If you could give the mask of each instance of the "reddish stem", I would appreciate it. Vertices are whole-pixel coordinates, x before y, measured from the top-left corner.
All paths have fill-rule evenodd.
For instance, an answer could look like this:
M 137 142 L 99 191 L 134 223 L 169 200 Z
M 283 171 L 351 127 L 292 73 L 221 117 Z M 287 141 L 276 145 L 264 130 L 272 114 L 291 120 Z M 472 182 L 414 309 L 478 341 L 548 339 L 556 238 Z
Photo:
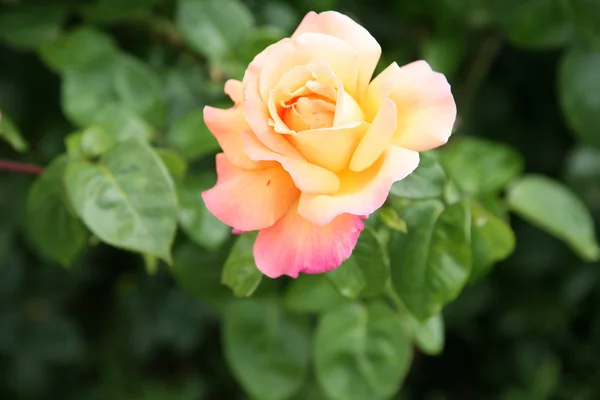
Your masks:
M 41 174 L 45 169 L 41 166 L 30 164 L 17 162 L 8 160 L 0 159 L 0 170 L 17 172 L 31 174 L 36 175 Z

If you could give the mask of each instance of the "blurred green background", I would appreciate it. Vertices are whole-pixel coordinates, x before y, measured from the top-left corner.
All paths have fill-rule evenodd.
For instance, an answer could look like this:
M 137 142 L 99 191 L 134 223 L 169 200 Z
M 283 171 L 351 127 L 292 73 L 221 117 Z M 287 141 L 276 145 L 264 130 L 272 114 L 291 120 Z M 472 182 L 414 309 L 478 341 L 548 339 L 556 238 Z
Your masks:
M 477 136 L 510 144 L 524 155 L 526 171 L 552 176 L 572 187 L 600 222 L 600 151 L 593 146 L 600 146 L 600 0 L 260 0 L 209 2 L 226 13 L 217 18 L 190 0 L 51 0 L 0 0 L 0 109 L 11 118 L 29 144 L 22 154 L 4 143 L 0 145 L 1 158 L 46 165 L 64 150 L 64 138 L 75 130 L 82 110 L 104 100 L 105 81 L 70 79 L 71 99 L 62 85 L 77 57 L 92 59 L 106 44 L 103 34 L 157 76 L 158 88 L 164 97 L 167 126 L 207 104 L 227 104 L 221 88 L 228 77 L 240 77 L 249 61 L 266 45 L 290 34 L 306 12 L 333 9 L 350 15 L 368 29 L 384 48 L 379 70 L 396 60 L 400 65 L 423 58 L 449 78 L 460 110 L 455 136 Z M 142 257 L 94 242 L 67 270 L 36 249 L 36 237 L 26 216 L 27 192 L 35 177 L 0 170 L 0 399 L 151 400 L 248 399 L 228 366 L 222 344 L 222 310 L 233 294 L 220 283 L 221 268 L 232 244 L 224 229 L 195 237 L 189 233 L 177 235 L 174 269 L 161 265 L 150 275 Z M 600 271 L 598 263 L 582 263 L 564 244 L 515 217 L 511 220 L 518 240 L 515 253 L 479 282 L 469 286 L 444 312 L 447 339 L 443 353 L 437 356 L 414 355 L 413 363 L 397 398 L 433 400 L 458 399 L 579 399 L 600 399 Z M 183 153 L 196 171 L 212 171 L 214 146 L 206 132 L 196 136 L 187 133 L 167 135 L 160 140 Z M 323 396 L 308 386 L 294 399 L 319 400 Z M 258 292 L 287 284 L 287 280 L 263 282 Z M 79 37 L 57 49 L 55 44 L 77 29 Z M 61 232 L 59 226 L 40 233 L 48 237 Z M 15 149 L 26 145 L 13 139 Z M 102 56 L 94 64 L 102 70 Z M 205 187 L 201 181 L 190 189 Z

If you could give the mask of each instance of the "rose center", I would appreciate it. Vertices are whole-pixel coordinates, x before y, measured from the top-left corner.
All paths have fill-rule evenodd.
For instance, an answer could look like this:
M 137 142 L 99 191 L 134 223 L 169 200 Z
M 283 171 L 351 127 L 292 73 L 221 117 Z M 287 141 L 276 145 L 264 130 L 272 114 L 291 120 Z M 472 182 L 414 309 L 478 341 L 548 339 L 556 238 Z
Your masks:
M 332 127 L 335 114 L 335 105 L 328 98 L 313 94 L 295 98 L 281 104 L 281 118 L 288 128 L 297 132 L 307 130 Z

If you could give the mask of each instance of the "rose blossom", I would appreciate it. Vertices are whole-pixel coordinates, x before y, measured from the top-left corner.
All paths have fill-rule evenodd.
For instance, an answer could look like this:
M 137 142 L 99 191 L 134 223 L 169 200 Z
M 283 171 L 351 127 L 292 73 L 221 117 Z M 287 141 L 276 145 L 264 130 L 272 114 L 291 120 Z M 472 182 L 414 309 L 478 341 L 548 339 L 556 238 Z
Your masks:
M 394 62 L 371 81 L 372 76 L 381 53 L 380 45 L 365 29 L 346 16 L 332 11 L 319 14 L 312 12 L 305 17 L 293 35 L 270 46 L 257 56 L 247 68 L 243 81 L 228 80 L 224 89 L 235 105 L 225 110 L 208 107 L 204 110 L 205 122 L 224 151 L 216 156 L 218 180 L 216 185 L 202 194 L 206 205 L 215 216 L 238 232 L 259 231 L 254 247 L 254 258 L 260 271 L 271 278 L 286 275 L 297 277 L 299 273 L 321 273 L 334 269 L 350 256 L 363 227 L 363 219 L 383 205 L 393 182 L 403 179 L 418 166 L 419 152 L 438 147 L 448 141 L 456 116 L 456 108 L 449 84 L 442 74 L 434 72 L 424 60 L 400 67 Z

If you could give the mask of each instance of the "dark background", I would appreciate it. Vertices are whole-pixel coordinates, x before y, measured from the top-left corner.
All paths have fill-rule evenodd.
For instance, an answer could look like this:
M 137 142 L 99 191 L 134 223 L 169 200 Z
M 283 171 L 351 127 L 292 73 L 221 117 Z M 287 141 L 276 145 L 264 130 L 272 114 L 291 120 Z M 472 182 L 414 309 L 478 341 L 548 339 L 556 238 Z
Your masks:
M 68 270 L 38 257 L 27 239 L 24 207 L 31 176 L 1 171 L 0 176 L 0 399 L 109 399 L 145 400 L 246 399 L 225 364 L 220 341 L 220 316 L 213 305 L 216 297 L 229 295 L 226 288 L 214 288 L 230 242 L 217 252 L 208 252 L 179 236 L 175 254 L 180 266 L 187 271 L 201 266 L 214 280 L 203 282 L 214 291 L 186 290 L 188 274 L 179 283 L 164 267 L 154 276 L 149 276 L 140 257 L 103 245 L 93 246 Z M 569 128 L 560 101 L 559 69 L 565 53 L 574 46 L 589 46 L 586 24 L 598 8 L 589 1 L 589 19 L 576 20 L 562 1 L 388 0 L 303 0 L 297 1 L 247 0 L 259 25 L 277 25 L 289 33 L 308 10 L 335 9 L 353 16 L 375 36 L 385 52 L 380 68 L 394 60 L 401 64 L 424 57 L 450 78 L 459 108 L 457 135 L 473 135 L 508 143 L 525 155 L 526 170 L 558 178 L 573 187 L 598 218 L 600 214 L 600 153 L 584 146 Z M 398 398 L 436 400 L 453 399 L 596 399 L 600 397 L 600 274 L 597 264 L 584 264 L 562 243 L 515 217 L 511 220 L 517 236 L 516 252 L 475 285 L 470 286 L 445 311 L 447 335 L 444 353 L 436 358 L 417 354 Z M 45 66 L 36 53 L 4 41 L 0 46 L 0 108 L 11 115 L 31 145 L 27 155 L 18 155 L 5 144 L 0 144 L 1 157 L 45 165 L 64 149 L 63 138 L 74 129 L 60 111 L 60 77 Z M 179 50 L 162 31 L 125 19 L 97 26 L 114 36 L 121 47 L 158 68 L 169 64 Z M 196 107 L 221 99 L 210 83 L 200 85 L 194 103 Z M 175 3 L 169 0 L 156 2 L 153 13 L 172 20 Z M 11 7 L 25 7 L 34 1 L 0 1 L 0 15 Z M 93 23 L 74 13 L 67 26 Z M 199 70 L 210 81 L 208 68 L 198 59 Z

